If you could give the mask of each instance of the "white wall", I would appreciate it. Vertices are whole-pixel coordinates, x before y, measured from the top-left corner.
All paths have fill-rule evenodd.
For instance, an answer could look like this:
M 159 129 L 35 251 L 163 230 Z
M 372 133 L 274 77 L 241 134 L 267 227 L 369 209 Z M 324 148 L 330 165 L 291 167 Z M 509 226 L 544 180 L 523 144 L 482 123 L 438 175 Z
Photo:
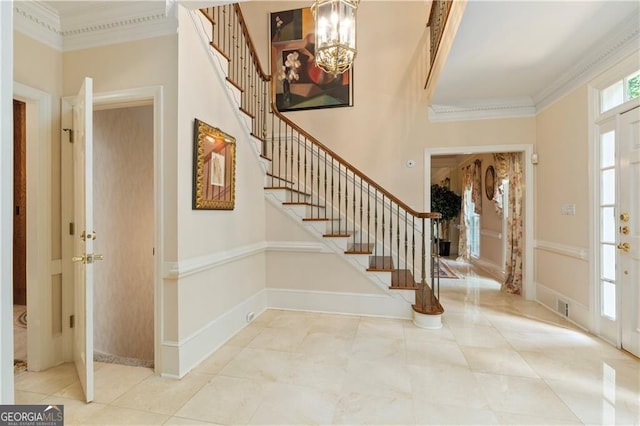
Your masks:
M 154 289 L 153 252 L 154 248 L 153 127 L 153 106 L 135 107 L 94 111 L 94 227 L 103 231 L 94 244 L 94 252 L 103 254 L 108 261 L 96 263 L 94 279 L 94 349 L 102 353 L 150 361 L 154 360 Z

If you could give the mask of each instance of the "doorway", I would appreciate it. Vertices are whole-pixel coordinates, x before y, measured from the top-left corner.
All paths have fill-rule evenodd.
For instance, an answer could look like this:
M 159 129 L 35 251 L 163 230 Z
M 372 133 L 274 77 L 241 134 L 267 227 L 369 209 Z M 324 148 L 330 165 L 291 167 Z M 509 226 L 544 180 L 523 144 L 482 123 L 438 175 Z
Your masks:
M 27 182 L 26 155 L 26 103 L 18 100 L 13 99 L 13 128 L 14 132 L 13 141 L 14 152 L 13 185 L 14 212 L 13 219 L 13 302 L 14 334 L 14 373 L 25 371 L 27 367 L 27 269 L 26 265 L 27 257 L 27 241 L 26 198 L 27 194 L 26 187 Z
M 95 252 L 104 255 L 105 261 L 95 265 L 94 286 L 94 361 L 153 367 L 154 351 L 154 173 L 153 105 L 131 107 L 94 109 L 93 120 L 93 186 L 94 200 Z
M 152 287 L 147 296 L 152 299 L 153 313 L 150 317 L 153 324 L 153 364 L 155 372 L 162 373 L 161 341 L 162 295 L 163 216 L 162 211 L 163 202 L 162 185 L 163 168 L 162 164 L 163 142 L 162 123 L 163 97 L 162 86 L 151 86 L 140 88 L 124 89 L 113 92 L 95 93 L 93 99 L 93 110 L 97 111 L 132 108 L 141 106 L 149 108 L 152 112 L 152 152 L 148 159 L 152 168 L 151 177 L 153 184 L 151 192 L 153 207 L 149 217 L 144 218 L 153 229 L 153 243 L 150 249 L 153 261 Z M 62 248 L 63 256 L 62 265 L 65 293 L 68 297 L 74 293 L 73 264 L 71 260 L 74 255 L 74 236 L 70 234 L 64 236 Z M 73 170 L 73 144 L 64 144 L 61 154 L 62 166 L 62 188 L 73 188 L 74 183 Z M 73 201 L 72 191 L 62 191 L 62 226 L 74 222 Z M 69 97 L 62 100 L 62 123 L 64 138 L 69 138 L 63 128 L 72 128 L 72 107 L 75 98 Z M 97 251 L 105 248 L 99 245 L 110 230 L 97 229 L 96 254 L 105 254 L 103 262 L 98 262 L 95 267 L 100 268 L 111 262 L 117 262 L 117 256 L 109 259 L 108 254 Z M 128 321 L 128 328 L 136 329 L 135 321 Z M 120 170 L 111 171 L 111 175 L 118 174 Z M 136 212 L 129 211 L 129 215 L 136 215 Z M 105 188 L 110 191 L 113 184 Z M 104 299 L 100 299 L 96 303 L 101 304 Z M 131 182 L 126 182 L 125 188 L 129 186 Z M 117 210 L 119 206 L 109 206 Z M 73 314 L 73 306 L 68 314 Z M 100 157 L 97 162 L 103 162 Z M 91 350 L 96 349 L 93 344 Z
M 431 174 L 433 158 L 444 156 L 443 158 L 456 158 L 456 162 L 464 157 L 471 156 L 484 158 L 493 153 L 521 153 L 522 157 L 521 163 L 523 168 L 525 183 L 533 182 L 533 164 L 528 160 L 533 153 L 533 145 L 491 145 L 487 146 L 472 146 L 429 148 L 425 148 L 425 170 L 426 174 L 425 185 L 425 211 L 430 211 L 431 199 L 430 187 L 431 181 Z M 524 230 L 523 252 L 522 296 L 528 300 L 535 300 L 536 296 L 533 278 L 533 263 L 530 261 L 533 257 L 533 185 L 525 184 L 523 196 Z M 495 254 L 496 258 L 494 263 L 498 262 L 498 257 L 502 258 L 504 252 L 497 235 L 503 233 L 502 222 L 500 222 L 500 232 L 494 231 L 484 231 L 487 241 L 495 240 L 496 246 Z M 490 209 L 494 208 L 485 197 L 483 209 Z M 482 168 L 480 174 L 484 183 L 486 170 Z M 481 191 L 482 198 L 486 196 L 484 184 Z M 490 267 L 487 263 L 484 267 Z

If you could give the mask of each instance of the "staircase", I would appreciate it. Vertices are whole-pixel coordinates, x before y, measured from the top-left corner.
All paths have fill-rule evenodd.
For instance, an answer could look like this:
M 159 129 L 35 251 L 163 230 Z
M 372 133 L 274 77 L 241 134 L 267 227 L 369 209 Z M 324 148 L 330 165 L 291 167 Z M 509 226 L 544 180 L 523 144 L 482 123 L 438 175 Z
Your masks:
M 265 196 L 267 201 L 301 224 L 327 247 L 364 273 L 369 280 L 386 291 L 404 299 L 412 305 L 413 311 L 431 319 L 426 321 L 427 327 L 437 327 L 444 310 L 439 301 L 439 276 L 431 272 L 439 270 L 438 250 L 434 248 L 440 214 L 414 210 L 279 112 L 275 106 L 271 77 L 265 73 L 260 63 L 239 6 L 235 4 L 207 8 L 200 11 L 211 25 L 210 45 L 228 63 L 227 82 L 238 90 L 240 110 L 246 119 L 265 166 Z

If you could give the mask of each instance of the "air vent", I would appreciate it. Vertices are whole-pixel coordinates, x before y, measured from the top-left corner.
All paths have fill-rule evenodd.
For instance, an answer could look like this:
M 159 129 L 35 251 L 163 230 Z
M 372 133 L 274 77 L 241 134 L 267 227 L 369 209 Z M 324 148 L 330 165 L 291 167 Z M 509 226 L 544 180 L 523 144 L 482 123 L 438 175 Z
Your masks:
M 557 311 L 562 315 L 565 317 L 569 317 L 569 304 L 566 302 L 562 300 L 558 299 L 557 302 Z

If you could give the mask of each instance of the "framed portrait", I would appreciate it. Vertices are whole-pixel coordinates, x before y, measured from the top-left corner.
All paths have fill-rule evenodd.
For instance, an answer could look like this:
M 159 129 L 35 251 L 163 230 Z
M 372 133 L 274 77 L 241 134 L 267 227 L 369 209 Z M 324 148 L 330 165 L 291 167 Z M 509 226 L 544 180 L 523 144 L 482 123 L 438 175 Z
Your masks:
M 194 156 L 193 179 L 193 209 L 208 209 L 233 210 L 235 203 L 235 170 L 236 142 L 234 138 L 220 130 L 195 118 L 194 127 Z
M 315 29 L 314 18 L 310 7 L 271 13 L 270 18 L 271 62 L 271 71 L 275 84 L 275 102 L 279 111 L 290 111 L 308 109 L 353 106 L 352 69 L 336 76 L 326 72 L 315 65 Z

